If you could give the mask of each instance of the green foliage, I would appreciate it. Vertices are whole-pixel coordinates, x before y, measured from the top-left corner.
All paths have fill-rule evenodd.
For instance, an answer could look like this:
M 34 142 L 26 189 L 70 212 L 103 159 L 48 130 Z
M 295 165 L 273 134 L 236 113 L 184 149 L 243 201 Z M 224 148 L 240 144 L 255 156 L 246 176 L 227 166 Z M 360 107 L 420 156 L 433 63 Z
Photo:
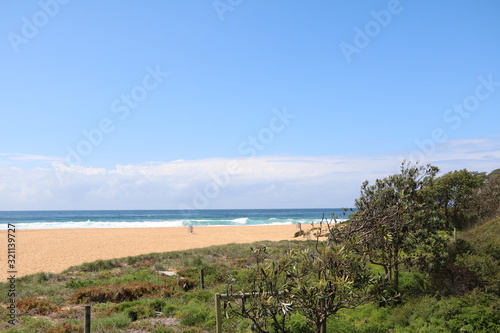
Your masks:
M 105 328 L 108 329 L 110 328 L 115 329 L 122 329 L 128 327 L 132 321 L 128 314 L 124 313 L 118 313 L 105 317 L 103 317 L 92 320 L 91 325 L 91 332 L 98 331 Z
M 408 298 L 417 296 L 425 294 L 429 289 L 429 283 L 424 274 L 419 272 L 410 272 L 404 271 L 400 273 L 400 291 L 403 296 Z
M 342 310 L 339 315 L 328 322 L 328 332 L 401 332 L 496 332 L 500 324 L 500 300 L 487 294 L 473 293 L 465 296 L 439 299 L 431 296 L 414 297 L 403 304 L 387 307 L 379 307 L 374 304 L 367 304 L 359 307 L 354 310 Z
M 31 275 L 18 278 L 18 282 L 25 283 L 43 283 L 48 281 L 52 278 L 57 276 L 55 275 L 57 274 L 42 272 Z
M 205 304 L 194 301 L 190 301 L 186 306 L 181 309 L 176 313 L 180 319 L 181 324 L 188 326 L 204 326 L 207 322 L 210 317 L 214 318 L 212 311 Z
M 483 185 L 478 193 L 476 202 L 478 209 L 479 215 L 483 220 L 492 218 L 500 216 L 500 169 L 496 169 L 487 175 Z
M 85 272 L 96 272 L 114 268 L 119 267 L 123 264 L 118 260 L 112 259 L 110 260 L 98 260 L 93 262 L 87 263 L 85 263 L 81 265 L 68 268 L 65 272 L 68 272 L 77 270 Z
M 486 291 L 500 295 L 500 218 L 496 218 L 468 231 L 464 234 L 464 238 L 469 240 L 469 251 L 463 253 L 456 258 L 457 265 L 460 265 L 475 275 L 479 281 L 477 287 L 481 287 Z
M 362 257 L 353 252 L 351 248 L 345 246 L 339 247 L 332 247 L 328 243 L 318 241 L 313 250 L 306 247 L 284 253 L 263 247 L 252 249 L 256 264 L 250 268 L 250 279 L 251 283 L 249 291 L 257 291 L 255 295 L 241 295 L 230 298 L 230 314 L 242 317 L 250 320 L 257 331 L 262 332 L 288 332 L 291 324 L 299 327 L 299 318 L 305 319 L 310 327 L 314 327 L 318 332 L 329 317 L 343 308 L 354 307 L 362 303 L 368 296 L 366 288 L 370 281 L 370 275 Z M 234 277 L 228 286 L 230 295 L 234 289 L 241 290 L 243 286 L 248 287 L 245 280 L 241 286 Z M 292 314 L 301 314 L 292 320 Z
M 137 321 L 135 320 L 142 319 L 152 317 L 155 315 L 154 311 L 148 306 L 139 304 L 128 308 L 124 311 L 132 321 Z
M 161 312 L 163 308 L 167 305 L 167 302 L 163 299 L 155 299 L 151 301 L 150 300 L 149 306 L 155 311 Z
M 495 332 L 496 328 L 500 327 L 500 303 L 498 298 L 494 298 L 485 294 L 472 294 L 459 298 L 449 298 L 440 300 L 430 297 L 421 298 L 418 302 L 414 302 L 404 305 L 400 310 L 400 314 L 396 311 L 392 319 L 398 324 L 396 332 L 404 332 L 419 331 L 423 329 L 433 329 L 434 331 L 453 332 L 465 331 L 476 332 Z M 405 321 L 403 317 L 407 318 Z
M 500 295 L 500 219 L 497 218 L 472 228 L 463 233 L 464 234 L 455 241 L 450 241 L 443 250 L 439 260 L 431 262 L 433 266 L 429 266 L 428 273 L 431 279 L 431 289 L 444 295 L 462 295 L 473 290 L 478 288 L 482 290 Z
M 83 279 L 80 279 L 76 280 L 71 280 L 69 281 L 64 285 L 68 288 L 77 289 L 79 288 L 91 286 L 96 284 L 96 282 L 97 281 L 88 279 L 82 280 Z
M 310 323 L 308 323 L 307 318 L 300 314 L 296 313 L 295 313 L 291 315 L 289 320 L 286 325 L 287 331 L 291 333 L 314 333 L 314 329 Z
M 420 194 L 422 190 L 430 185 L 438 171 L 436 167 L 430 165 L 418 167 L 403 163 L 400 174 L 391 175 L 383 179 L 377 179 L 374 185 L 369 186 L 367 181 L 362 184 L 360 197 L 354 202 L 358 210 L 351 216 L 351 223 L 344 228 L 336 228 L 330 234 L 332 241 L 339 242 L 344 242 L 349 239 L 361 245 L 360 249 L 369 259 L 371 263 L 379 265 L 384 268 L 386 278 L 392 283 L 397 297 L 399 291 L 399 272 L 403 263 L 410 261 L 409 257 L 413 256 L 420 245 L 433 239 L 436 232 L 442 224 L 432 205 L 429 205 L 428 198 Z
M 155 299 L 151 300 L 147 299 L 142 299 L 140 300 L 120 303 L 117 307 L 117 311 L 123 313 L 127 314 L 132 321 L 136 321 L 141 319 L 155 317 L 157 312 L 161 312 L 163 308 L 167 305 L 166 301 L 162 299 Z
M 492 257 L 496 260 L 500 260 L 500 217 L 485 222 L 473 228 L 468 230 L 463 234 L 463 238 L 471 244 L 476 251 L 481 253 L 486 254 Z
M 483 184 L 485 180 L 485 175 L 477 172 L 473 172 L 463 169 L 464 170 L 450 172 L 436 179 L 431 186 L 425 189 L 424 195 L 433 199 L 438 209 L 442 211 L 444 217 L 445 223 L 448 228 L 453 227 L 462 229 L 475 223 L 479 216 L 477 208 L 476 195 L 477 191 Z
M 27 332 L 41 332 L 46 331 L 53 327 L 53 326 L 52 322 L 44 318 L 37 318 L 29 316 L 22 316 L 21 315 L 20 320 L 23 324 L 26 333 Z
M 206 290 L 196 290 L 186 293 L 181 294 L 181 299 L 187 302 L 191 301 L 192 300 L 204 303 L 208 303 L 213 301 L 214 300 L 214 296 L 213 292 Z
M 166 304 L 160 311 L 166 315 L 173 315 L 178 309 L 178 307 L 176 305 L 172 304 Z

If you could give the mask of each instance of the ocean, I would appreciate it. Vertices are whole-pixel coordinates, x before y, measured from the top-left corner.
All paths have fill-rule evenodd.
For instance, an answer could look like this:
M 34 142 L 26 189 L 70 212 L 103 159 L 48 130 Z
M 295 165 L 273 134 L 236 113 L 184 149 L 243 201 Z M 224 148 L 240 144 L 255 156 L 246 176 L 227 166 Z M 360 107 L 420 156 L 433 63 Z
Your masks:
M 140 228 L 163 227 L 202 226 L 230 226 L 253 225 L 279 225 L 303 223 L 320 222 L 323 216 L 330 219 L 333 213 L 339 222 L 346 219 L 351 211 L 345 212 L 340 208 L 326 208 L 324 209 L 261 209 L 199 210 L 100 210 L 70 211 L 0 211 L 0 224 L 4 225 L 3 229 L 7 229 L 8 224 L 14 224 L 17 229 L 68 229 L 91 228 Z

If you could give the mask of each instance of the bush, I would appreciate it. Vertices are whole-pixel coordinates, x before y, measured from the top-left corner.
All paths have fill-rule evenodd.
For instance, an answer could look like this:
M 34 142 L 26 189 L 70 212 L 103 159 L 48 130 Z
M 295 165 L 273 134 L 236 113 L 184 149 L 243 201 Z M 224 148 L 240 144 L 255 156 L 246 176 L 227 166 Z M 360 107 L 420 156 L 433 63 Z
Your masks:
M 126 314 L 122 313 L 118 313 L 107 317 L 98 318 L 92 321 L 91 326 L 91 332 L 97 332 L 104 331 L 101 329 L 107 328 L 111 328 L 122 329 L 127 327 L 131 324 L 131 319 Z
M 96 284 L 97 283 L 93 280 L 87 279 L 89 280 L 83 280 L 77 279 L 79 280 L 72 280 L 68 281 L 65 285 L 67 289 L 68 288 L 74 289 L 86 287 L 91 286 Z
M 164 307 L 168 304 L 167 303 L 165 300 L 161 299 L 156 299 L 152 301 L 151 301 L 149 305 L 150 305 L 153 310 L 156 311 L 161 312 L 163 308 Z
M 59 311 L 59 307 L 56 305 L 46 300 L 35 298 L 26 298 L 18 301 L 17 304 L 17 308 L 21 313 L 28 314 L 35 314 L 46 315 L 55 312 Z
M 122 264 L 118 261 L 114 259 L 110 260 L 98 260 L 94 262 L 89 263 L 85 263 L 79 266 L 73 267 L 67 270 L 80 270 L 84 272 L 97 272 L 122 266 Z
M 207 320 L 210 314 L 208 309 L 202 304 L 195 302 L 191 302 L 186 306 L 176 313 L 181 319 L 180 324 L 187 326 L 200 326 L 204 324 Z
M 177 284 L 185 291 L 188 291 L 192 289 L 196 286 L 196 282 L 194 279 L 188 278 L 180 278 L 177 280 Z
M 138 304 L 140 305 L 133 306 L 126 309 L 125 312 L 132 321 L 135 321 L 139 319 L 143 319 L 148 318 L 156 316 L 155 315 L 154 311 L 149 307 L 150 306 Z
M 142 282 L 136 281 L 114 285 L 108 285 L 93 287 L 88 287 L 79 289 L 70 296 L 69 302 L 79 304 L 93 302 L 103 303 L 106 302 L 113 302 L 132 301 L 146 295 L 151 295 L 163 288 L 159 286 L 148 282 Z
M 49 279 L 55 276 L 55 274 L 53 273 L 49 273 L 41 272 L 35 274 L 22 277 L 18 279 L 19 282 L 28 283 L 33 283 L 40 284 L 49 281 Z
M 182 299 L 186 300 L 186 302 L 188 302 L 192 300 L 198 301 L 201 303 L 208 303 L 213 301 L 214 299 L 214 293 L 210 291 L 206 290 L 197 290 L 187 293 L 183 293 L 182 295 Z
M 178 307 L 175 305 L 171 304 L 167 304 L 162 308 L 161 312 L 166 315 L 171 315 L 178 310 Z
M 130 302 L 126 302 L 119 304 L 117 308 L 118 312 L 122 312 L 127 314 L 132 321 L 153 317 L 156 315 L 155 311 L 160 311 L 162 307 L 167 303 L 160 299 L 152 301 L 141 300 Z
M 420 273 L 412 272 L 400 272 L 400 291 L 402 295 L 407 296 L 415 296 L 424 294 L 428 288 L 428 281 L 425 280 L 424 274 Z
M 69 332 L 74 333 L 82 333 L 84 332 L 84 328 L 82 323 L 70 322 L 64 322 L 56 325 L 56 326 L 45 331 L 47 333 L 65 333 Z
M 287 323 L 287 329 L 288 329 L 290 333 L 314 333 L 314 329 L 312 324 L 308 323 L 306 317 L 296 313 L 296 314 L 291 315 L 289 320 Z
M 46 319 L 42 318 L 36 318 L 28 316 L 22 316 L 21 315 L 20 320 L 27 332 L 45 332 L 49 330 L 49 329 L 53 327 L 52 322 Z

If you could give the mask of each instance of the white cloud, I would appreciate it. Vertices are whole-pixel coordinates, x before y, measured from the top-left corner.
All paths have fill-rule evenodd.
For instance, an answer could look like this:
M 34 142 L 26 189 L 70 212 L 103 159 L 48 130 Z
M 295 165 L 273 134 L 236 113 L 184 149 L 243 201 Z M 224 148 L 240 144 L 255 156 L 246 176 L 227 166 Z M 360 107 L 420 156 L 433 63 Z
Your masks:
M 344 156 L 263 156 L 252 158 L 215 158 L 189 161 L 179 160 L 170 162 L 138 165 L 117 165 L 114 169 L 98 168 L 62 164 L 60 159 L 33 155 L 19 155 L 23 167 L 11 165 L 17 160 L 14 155 L 0 154 L 0 210 L 52 209 L 155 209 L 204 208 L 292 208 L 352 206 L 354 199 L 358 196 L 361 183 L 367 179 L 371 181 L 398 172 L 402 157 L 394 154 L 371 156 L 356 155 Z M 489 172 L 500 167 L 500 140 L 493 139 L 450 140 L 436 148 L 432 155 L 426 156 L 426 162 L 439 166 L 443 172 L 464 168 Z M 50 163 L 51 167 L 27 167 L 22 163 L 27 160 Z
M 54 163 L 61 162 L 61 164 L 64 160 L 63 158 L 38 155 L 22 154 L 14 154 L 0 153 L 0 157 L 3 157 L 4 162 L 5 161 L 12 161 L 31 162 L 33 161 L 38 162 L 40 161 L 50 163 Z

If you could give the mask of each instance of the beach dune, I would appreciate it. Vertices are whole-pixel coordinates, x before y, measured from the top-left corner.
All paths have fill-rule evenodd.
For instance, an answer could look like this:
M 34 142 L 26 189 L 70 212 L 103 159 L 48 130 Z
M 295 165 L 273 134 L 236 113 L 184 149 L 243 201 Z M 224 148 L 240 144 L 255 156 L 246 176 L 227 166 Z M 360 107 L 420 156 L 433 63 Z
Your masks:
M 19 277 L 40 272 L 48 272 L 59 273 L 72 266 L 103 259 L 103 260 L 151 253 L 181 250 L 233 243 L 248 243 L 267 240 L 274 241 L 300 239 L 304 237 L 294 238 L 294 233 L 298 230 L 296 225 L 265 225 L 263 226 L 193 227 L 194 233 L 188 233 L 188 227 L 148 228 L 138 228 L 76 229 L 16 230 L 15 263 L 16 276 Z M 0 242 L 4 244 L 4 249 L 0 248 L 0 262 L 4 267 L 0 268 L 3 281 L 8 277 L 7 254 L 8 250 L 6 242 Z M 7 231 L 0 231 L 0 239 L 7 240 Z M 309 224 L 302 227 L 309 228 Z

